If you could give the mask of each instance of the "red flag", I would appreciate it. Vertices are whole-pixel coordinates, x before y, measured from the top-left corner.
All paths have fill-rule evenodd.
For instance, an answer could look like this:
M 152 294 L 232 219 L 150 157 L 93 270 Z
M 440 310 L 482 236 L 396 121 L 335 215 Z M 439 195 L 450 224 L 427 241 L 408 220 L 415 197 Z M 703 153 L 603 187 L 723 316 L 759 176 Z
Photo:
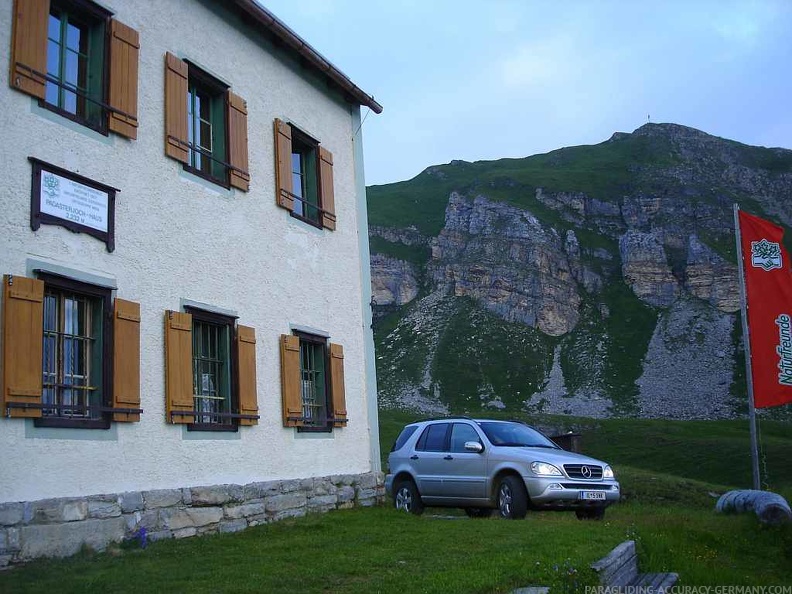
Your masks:
M 776 406 L 792 402 L 792 277 L 789 256 L 782 244 L 784 229 L 761 218 L 739 211 L 739 221 L 747 303 L 754 402 L 756 408 Z

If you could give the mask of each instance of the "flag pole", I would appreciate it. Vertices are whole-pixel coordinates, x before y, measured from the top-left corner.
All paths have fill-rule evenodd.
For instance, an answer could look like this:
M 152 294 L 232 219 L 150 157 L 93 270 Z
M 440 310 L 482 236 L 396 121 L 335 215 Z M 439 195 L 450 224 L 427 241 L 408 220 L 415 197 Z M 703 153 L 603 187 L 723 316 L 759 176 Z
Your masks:
M 747 304 L 743 254 L 741 240 L 741 232 L 739 222 L 739 205 L 734 203 L 734 219 L 740 293 L 742 327 L 745 357 L 749 423 L 751 446 L 753 489 L 761 490 L 760 481 L 757 431 L 753 387 L 749 328 L 747 314 Z

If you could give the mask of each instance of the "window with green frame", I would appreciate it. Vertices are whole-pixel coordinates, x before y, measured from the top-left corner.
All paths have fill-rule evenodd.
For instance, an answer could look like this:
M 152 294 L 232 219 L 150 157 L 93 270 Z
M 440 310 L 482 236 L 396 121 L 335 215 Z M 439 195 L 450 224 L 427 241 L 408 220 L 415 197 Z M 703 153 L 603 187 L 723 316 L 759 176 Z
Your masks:
M 47 36 L 47 79 L 43 104 L 50 109 L 97 130 L 105 132 L 107 124 L 104 107 L 105 95 L 107 25 L 110 14 L 92 3 L 75 0 L 52 0 L 50 7 Z
M 319 202 L 317 167 L 317 143 L 292 126 L 292 151 L 291 156 L 293 193 L 295 197 L 293 215 L 305 219 L 315 224 L 319 224 L 321 212 Z
M 300 343 L 300 384 L 302 400 L 303 428 L 309 428 L 329 430 L 328 419 L 327 352 L 326 339 L 308 334 L 299 333 Z
M 187 96 L 188 140 L 190 146 L 188 161 L 185 167 L 192 172 L 224 185 L 228 185 L 228 173 L 226 143 L 227 116 L 226 101 L 227 87 L 209 75 L 189 63 L 188 91 Z
M 193 321 L 192 335 L 193 351 L 193 382 L 194 410 L 201 414 L 196 414 L 192 429 L 236 429 L 236 424 L 233 418 L 227 415 L 233 412 L 232 383 L 232 369 L 233 365 L 231 344 L 232 340 L 233 319 L 221 315 L 190 308 Z
M 83 284 L 76 281 L 43 275 L 45 286 L 43 309 L 42 378 L 42 418 L 36 420 L 37 425 L 76 426 L 88 427 L 109 424 L 102 411 L 109 390 L 107 366 L 110 361 L 108 328 L 104 321 L 110 302 L 110 290 Z

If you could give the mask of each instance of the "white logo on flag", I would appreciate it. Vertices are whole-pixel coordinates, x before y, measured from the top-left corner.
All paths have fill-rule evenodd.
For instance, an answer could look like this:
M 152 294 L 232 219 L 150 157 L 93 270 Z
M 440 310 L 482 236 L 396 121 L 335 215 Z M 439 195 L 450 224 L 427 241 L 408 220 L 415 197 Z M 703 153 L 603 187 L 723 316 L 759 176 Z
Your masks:
M 777 268 L 782 268 L 782 258 L 780 244 L 770 242 L 763 238 L 760 242 L 751 242 L 751 262 L 753 267 L 761 268 L 767 271 Z

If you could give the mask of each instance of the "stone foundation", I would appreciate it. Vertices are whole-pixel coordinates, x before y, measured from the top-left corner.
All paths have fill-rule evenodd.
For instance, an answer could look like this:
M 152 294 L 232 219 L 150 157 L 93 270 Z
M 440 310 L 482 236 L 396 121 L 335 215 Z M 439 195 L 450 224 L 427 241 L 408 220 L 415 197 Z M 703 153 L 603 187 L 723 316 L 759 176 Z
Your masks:
M 292 517 L 304 516 L 308 513 L 375 505 L 382 502 L 385 496 L 383 475 L 378 472 L 358 475 L 336 475 L 327 477 L 251 483 L 243 486 L 232 484 L 96 495 L 79 498 L 47 499 L 29 502 L 0 503 L 0 569 L 39 557 L 63 557 L 75 554 L 84 546 L 100 552 L 110 544 L 133 538 L 140 538 L 143 532 L 149 541 L 171 538 L 180 538 L 220 532 L 237 532 L 248 527 Z

